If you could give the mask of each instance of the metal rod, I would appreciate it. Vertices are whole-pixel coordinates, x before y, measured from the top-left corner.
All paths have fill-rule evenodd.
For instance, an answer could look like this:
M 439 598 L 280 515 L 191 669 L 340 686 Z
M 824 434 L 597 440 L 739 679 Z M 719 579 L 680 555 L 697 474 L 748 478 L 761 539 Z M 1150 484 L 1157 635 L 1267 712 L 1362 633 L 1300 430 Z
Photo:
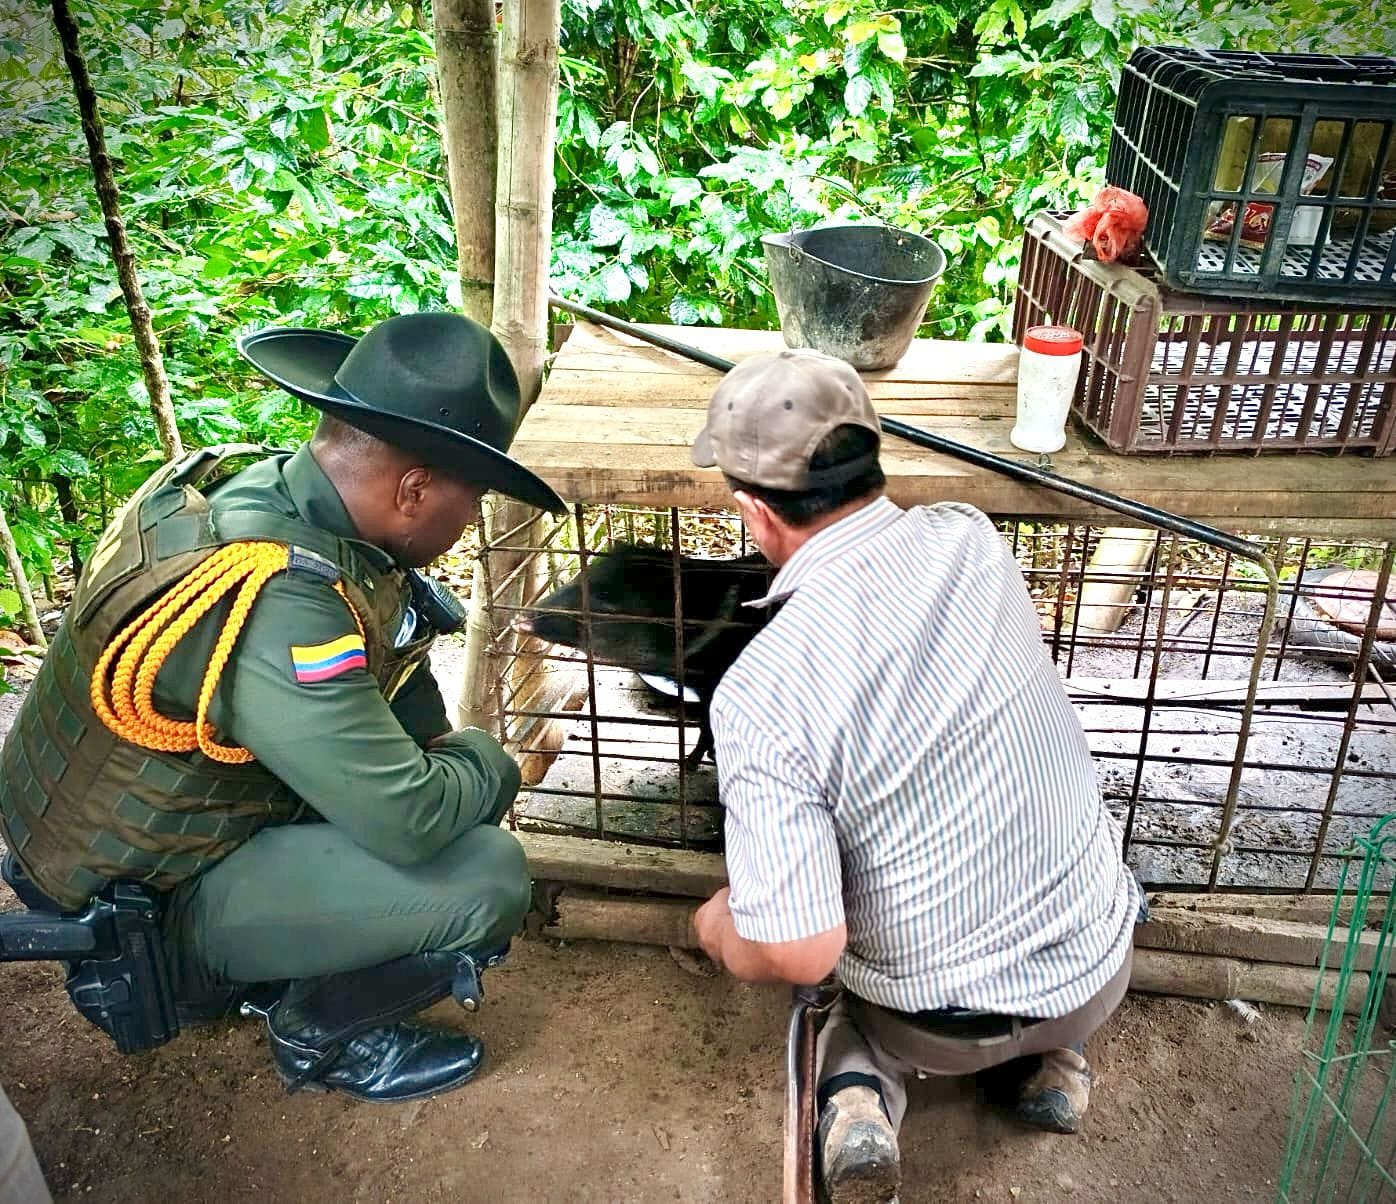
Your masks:
M 889 418 L 879 418 L 883 430 L 918 446 L 955 457 L 994 472 L 1050 489 L 1189 538 L 1204 541 L 1252 560 L 1262 559 L 1266 552 L 1261 546 L 1216 528 L 1027 464 L 1020 463 Z M 586 306 L 549 294 L 550 304 L 555 308 L 621 332 L 724 373 L 736 366 L 734 362 Z
M 734 362 L 683 343 L 656 332 L 648 330 L 585 305 L 569 301 L 554 293 L 549 293 L 549 303 L 552 307 L 586 319 L 591 322 L 629 334 L 646 342 L 724 373 L 735 366 Z

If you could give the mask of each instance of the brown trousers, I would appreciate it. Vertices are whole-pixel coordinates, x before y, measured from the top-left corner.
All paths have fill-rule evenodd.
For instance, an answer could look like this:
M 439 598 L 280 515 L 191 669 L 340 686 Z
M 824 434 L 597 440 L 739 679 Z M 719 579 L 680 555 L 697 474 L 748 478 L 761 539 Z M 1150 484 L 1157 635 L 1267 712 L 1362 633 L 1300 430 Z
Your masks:
M 24 1122 L 0 1088 L 0 1204 L 51 1204 L 51 1198 L 33 1150 Z
M 1094 997 L 1066 1016 L 1038 1021 L 1015 1021 L 1011 1032 L 990 1038 L 962 1038 L 938 1034 L 912 1022 L 906 1014 L 886 1009 L 845 991 L 832 1010 L 818 1039 L 818 1082 L 822 1084 L 839 1075 L 859 1073 L 877 1080 L 894 1131 L 899 1129 L 906 1107 L 905 1076 L 910 1073 L 950 1076 L 969 1075 L 1018 1058 L 1081 1044 L 1108 1019 L 1126 995 L 1132 963 L 1132 949 L 1120 969 Z

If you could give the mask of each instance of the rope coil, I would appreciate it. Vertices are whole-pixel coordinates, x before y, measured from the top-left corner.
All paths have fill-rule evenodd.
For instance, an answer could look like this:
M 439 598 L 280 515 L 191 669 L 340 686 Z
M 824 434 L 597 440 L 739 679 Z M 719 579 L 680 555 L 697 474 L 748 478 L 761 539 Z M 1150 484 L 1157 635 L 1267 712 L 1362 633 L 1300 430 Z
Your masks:
M 184 753 L 198 750 L 211 759 L 226 764 L 246 764 L 256 759 L 248 749 L 219 743 L 207 715 L 216 688 L 258 595 L 269 579 L 289 566 L 290 549 L 282 544 L 259 541 L 241 541 L 222 546 L 123 629 L 107 645 L 97 663 L 90 685 L 90 701 L 97 716 L 118 738 L 152 751 Z M 157 675 L 176 646 L 207 613 L 236 588 L 236 595 L 204 671 L 193 722 L 174 720 L 158 711 L 153 698 Z M 347 606 L 361 638 L 365 636 L 364 623 L 339 579 L 333 585 Z

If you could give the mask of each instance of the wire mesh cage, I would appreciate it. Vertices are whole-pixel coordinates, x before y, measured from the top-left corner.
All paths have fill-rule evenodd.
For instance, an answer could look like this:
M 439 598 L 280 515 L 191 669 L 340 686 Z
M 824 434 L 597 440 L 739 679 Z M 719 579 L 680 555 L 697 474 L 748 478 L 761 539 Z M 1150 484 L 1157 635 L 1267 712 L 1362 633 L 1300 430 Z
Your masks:
M 1267 625 L 1267 579 L 1257 567 L 1211 547 L 1152 529 L 1050 524 L 1003 518 L 997 525 L 1017 559 L 1041 619 L 1044 648 L 1054 661 L 1083 722 L 1107 803 L 1122 826 L 1128 860 L 1147 885 L 1172 888 L 1333 889 L 1345 865 L 1346 850 L 1396 798 L 1396 641 L 1393 542 L 1264 538 L 1281 580 L 1273 624 Z M 525 785 L 510 820 L 519 827 L 678 847 L 720 849 L 722 829 L 715 766 L 701 743 L 705 700 L 726 657 L 759 629 L 763 613 L 742 604 L 761 596 L 771 575 L 734 514 L 611 505 L 577 506 L 565 520 L 537 520 L 482 545 L 495 637 L 491 651 L 497 729 L 524 766 Z M 652 562 L 642 572 L 620 561 L 638 543 Z M 1263 655 L 1261 681 L 1247 676 L 1258 655 Z
M 1289 1135 L 1277 1191 L 1279 1204 L 1318 1200 L 1367 1204 L 1396 1200 L 1396 974 L 1396 894 L 1379 894 L 1396 866 L 1396 817 L 1393 813 L 1352 844 L 1341 871 L 1320 972 L 1321 981 L 1332 949 L 1342 950 L 1336 990 L 1340 999 L 1354 992 L 1362 999 L 1354 1019 L 1345 1019 L 1342 1008 L 1324 1011 L 1317 992 L 1307 1020 L 1301 1064 L 1296 1073 Z

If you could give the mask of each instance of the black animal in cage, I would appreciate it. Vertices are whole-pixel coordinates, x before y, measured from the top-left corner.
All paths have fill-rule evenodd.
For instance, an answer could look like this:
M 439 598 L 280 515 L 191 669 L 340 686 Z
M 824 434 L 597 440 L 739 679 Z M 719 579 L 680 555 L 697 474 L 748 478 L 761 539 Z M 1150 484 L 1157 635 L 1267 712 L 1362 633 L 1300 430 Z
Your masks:
M 584 592 L 581 573 L 537 603 L 536 613 L 518 620 L 515 626 L 552 643 L 585 651 L 589 645 L 594 660 L 681 681 L 699 697 L 700 739 L 685 761 L 691 770 L 714 748 L 709 722 L 709 702 L 721 678 L 762 625 L 765 613 L 742 605 L 766 595 L 772 570 L 760 553 L 734 559 L 712 560 L 676 555 L 669 550 L 649 545 L 618 543 L 587 561 Z M 681 613 L 683 636 L 681 650 L 676 637 Z M 676 607 L 676 580 L 681 584 Z

